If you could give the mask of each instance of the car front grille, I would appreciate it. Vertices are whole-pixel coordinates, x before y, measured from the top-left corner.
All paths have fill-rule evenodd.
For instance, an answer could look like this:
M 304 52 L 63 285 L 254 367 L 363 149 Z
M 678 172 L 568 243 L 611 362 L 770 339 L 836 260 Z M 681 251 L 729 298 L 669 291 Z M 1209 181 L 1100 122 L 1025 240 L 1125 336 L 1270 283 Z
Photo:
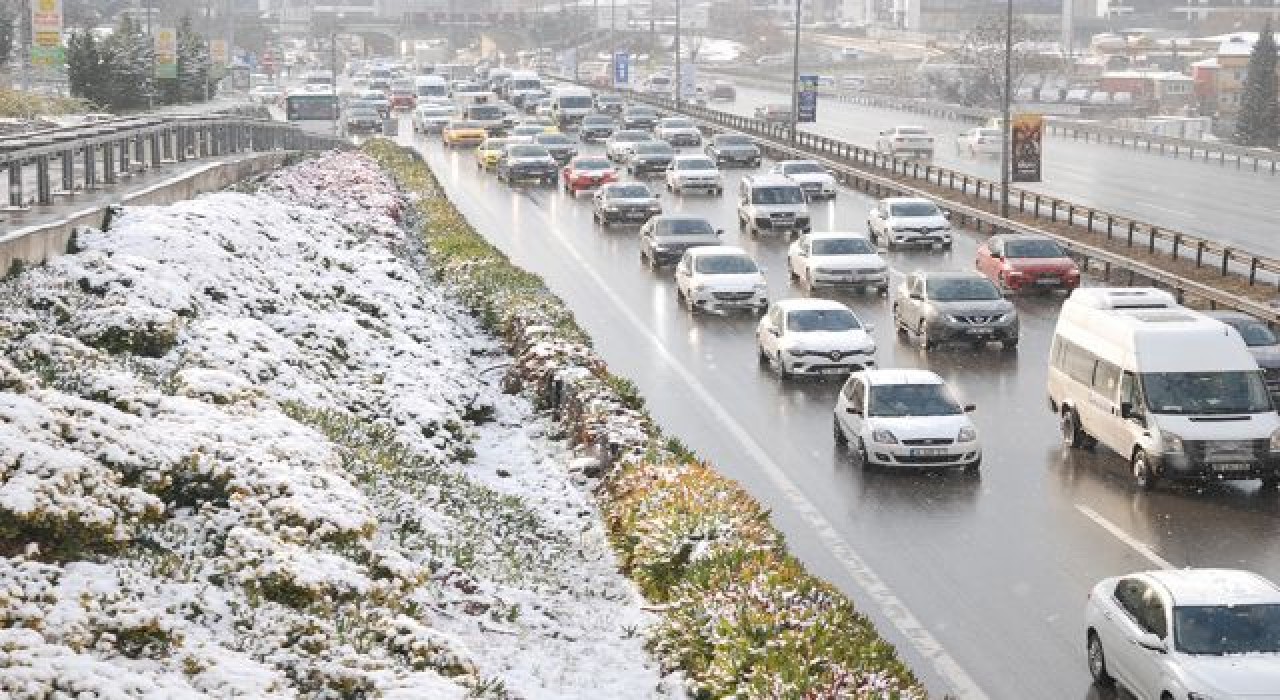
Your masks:
M 746 292 L 713 292 L 712 297 L 717 300 L 722 301 L 743 301 L 749 299 L 753 296 L 753 292 L 748 291 Z
M 905 439 L 901 441 L 903 445 L 918 446 L 930 446 L 951 445 L 955 441 L 951 438 L 922 438 L 920 439 Z
M 1194 461 L 1223 462 L 1248 462 L 1265 460 L 1269 455 L 1269 440 L 1265 438 L 1250 440 L 1183 440 L 1184 453 Z
M 948 464 L 960 461 L 961 455 L 937 455 L 921 456 L 895 455 L 894 458 L 899 463 L 911 465 L 925 465 Z
M 998 314 L 996 315 L 954 315 L 953 318 L 960 323 L 970 325 L 986 325 L 994 323 L 1002 316 Z

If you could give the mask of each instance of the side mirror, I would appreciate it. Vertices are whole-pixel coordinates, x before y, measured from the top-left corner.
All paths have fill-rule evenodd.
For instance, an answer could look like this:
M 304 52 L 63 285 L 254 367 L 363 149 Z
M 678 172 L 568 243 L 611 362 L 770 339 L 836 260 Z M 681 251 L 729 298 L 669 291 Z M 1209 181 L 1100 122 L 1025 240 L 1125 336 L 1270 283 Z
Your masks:
M 771 326 L 768 328 L 768 332 L 775 337 L 780 337 L 782 332 L 776 327 Z
M 846 413 L 854 415 L 861 415 L 864 413 L 860 407 L 854 405 L 850 405 L 846 407 Z
M 864 331 L 869 334 L 875 330 L 875 324 L 868 324 L 864 323 L 863 326 Z
M 714 232 L 717 237 L 721 237 L 724 235 L 725 231 L 722 229 L 718 229 Z
M 951 221 L 952 219 L 953 213 L 950 211 L 943 211 L 943 216 L 946 220 Z
M 1003 256 L 997 251 L 990 251 L 989 256 L 994 259 L 1001 259 Z
M 1144 633 L 1138 637 L 1135 641 L 1137 645 L 1145 649 L 1161 653 L 1167 652 L 1167 646 L 1164 640 L 1152 633 Z
M 1120 414 L 1123 419 L 1128 419 L 1133 417 L 1133 405 L 1129 402 L 1122 402 L 1120 405 Z
M 910 299 L 917 300 L 922 300 L 922 295 L 918 292 L 912 292 L 908 295 Z
M 976 404 L 966 404 L 963 408 L 964 412 L 968 413 L 976 411 Z

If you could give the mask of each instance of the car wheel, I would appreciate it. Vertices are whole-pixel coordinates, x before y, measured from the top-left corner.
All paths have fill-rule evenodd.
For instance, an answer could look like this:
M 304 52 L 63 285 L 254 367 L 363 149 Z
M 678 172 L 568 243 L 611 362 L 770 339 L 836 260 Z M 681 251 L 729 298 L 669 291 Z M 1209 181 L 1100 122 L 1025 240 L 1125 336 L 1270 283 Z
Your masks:
M 1075 411 L 1069 407 L 1063 407 L 1060 419 L 1060 432 L 1063 443 L 1066 447 L 1076 449 L 1085 447 L 1086 442 L 1086 436 L 1079 423 L 1078 417 Z
M 882 286 L 877 289 L 878 294 L 882 296 L 888 296 L 889 290 L 889 286 Z
M 672 184 L 669 182 L 666 183 L 666 188 L 669 193 L 674 191 Z
M 1154 489 L 1158 481 L 1158 477 L 1150 464 L 1149 459 L 1144 451 L 1140 449 L 1134 453 L 1131 462 L 1131 470 L 1133 477 L 1135 486 L 1142 491 L 1150 491 Z
M 896 332 L 900 336 L 906 336 L 908 330 L 899 313 L 899 306 L 895 303 L 892 308 L 892 318 Z
M 968 464 L 963 467 L 963 473 L 970 476 L 974 476 L 980 474 L 981 468 L 981 457 L 972 463 Z
M 1270 476 L 1261 478 L 1260 491 L 1275 491 L 1280 484 L 1280 477 L 1274 476 Z
M 761 367 L 767 367 L 771 364 L 769 358 L 763 347 L 757 342 L 757 350 L 758 362 Z
M 789 279 L 793 282 L 799 282 L 800 276 L 789 263 L 788 265 L 788 271 Z
M 838 417 L 833 416 L 833 438 L 836 445 L 840 447 L 847 447 L 848 443 L 848 438 L 840 424 Z
M 723 188 L 721 187 L 717 187 L 714 191 L 714 196 L 715 196 L 719 197 L 723 195 Z
M 1105 655 L 1101 642 L 1096 632 L 1090 630 L 1087 639 L 1087 659 L 1090 673 L 1094 683 L 1099 686 L 1110 687 L 1114 682 L 1107 669 Z
M 1007 339 L 1002 341 L 1002 348 L 1007 351 L 1012 351 L 1017 349 L 1019 341 L 1016 337 L 1012 339 Z
M 952 244 L 951 242 L 941 243 L 941 249 L 945 251 L 950 251 L 952 248 Z
M 920 339 L 922 346 L 925 350 L 931 350 L 937 347 L 936 342 L 928 335 L 926 322 L 922 319 L 917 326 L 917 334 Z
M 789 379 L 793 376 L 786 368 L 780 351 L 774 358 L 774 369 L 779 379 L 784 381 Z

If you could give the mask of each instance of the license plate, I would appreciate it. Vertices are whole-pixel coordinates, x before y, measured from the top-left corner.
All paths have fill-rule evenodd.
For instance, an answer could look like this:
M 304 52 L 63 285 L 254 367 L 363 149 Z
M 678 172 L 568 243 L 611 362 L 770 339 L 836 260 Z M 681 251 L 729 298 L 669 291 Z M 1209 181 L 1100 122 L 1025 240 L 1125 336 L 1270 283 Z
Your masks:
M 911 456 L 921 457 L 938 456 L 942 456 L 947 454 L 947 450 L 943 448 L 912 448 L 910 451 Z
M 641 219 L 645 217 L 645 212 L 634 211 L 626 213 L 626 218 L 633 219 Z
M 993 333 L 993 329 L 983 328 L 974 328 L 967 331 L 970 335 L 978 335 L 982 336 L 989 335 Z
M 834 367 L 830 368 L 822 368 L 819 373 L 826 374 L 843 374 L 848 371 L 843 368 Z
M 1222 463 L 1211 465 L 1213 470 L 1219 472 L 1245 472 L 1252 471 L 1255 466 L 1249 463 Z
M 1042 277 L 1036 281 L 1036 285 L 1049 286 L 1055 286 L 1060 284 L 1060 279 L 1055 277 Z

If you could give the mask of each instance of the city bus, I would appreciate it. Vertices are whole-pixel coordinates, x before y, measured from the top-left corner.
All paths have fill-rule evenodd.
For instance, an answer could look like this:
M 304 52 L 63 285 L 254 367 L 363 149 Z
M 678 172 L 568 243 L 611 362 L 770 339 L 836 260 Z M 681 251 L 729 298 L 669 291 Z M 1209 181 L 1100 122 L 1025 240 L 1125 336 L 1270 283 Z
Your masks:
M 322 122 L 331 126 L 340 116 L 340 109 L 339 98 L 331 93 L 302 92 L 286 95 L 285 100 L 285 119 L 290 122 L 298 122 L 303 128 L 314 131 L 317 122 Z

